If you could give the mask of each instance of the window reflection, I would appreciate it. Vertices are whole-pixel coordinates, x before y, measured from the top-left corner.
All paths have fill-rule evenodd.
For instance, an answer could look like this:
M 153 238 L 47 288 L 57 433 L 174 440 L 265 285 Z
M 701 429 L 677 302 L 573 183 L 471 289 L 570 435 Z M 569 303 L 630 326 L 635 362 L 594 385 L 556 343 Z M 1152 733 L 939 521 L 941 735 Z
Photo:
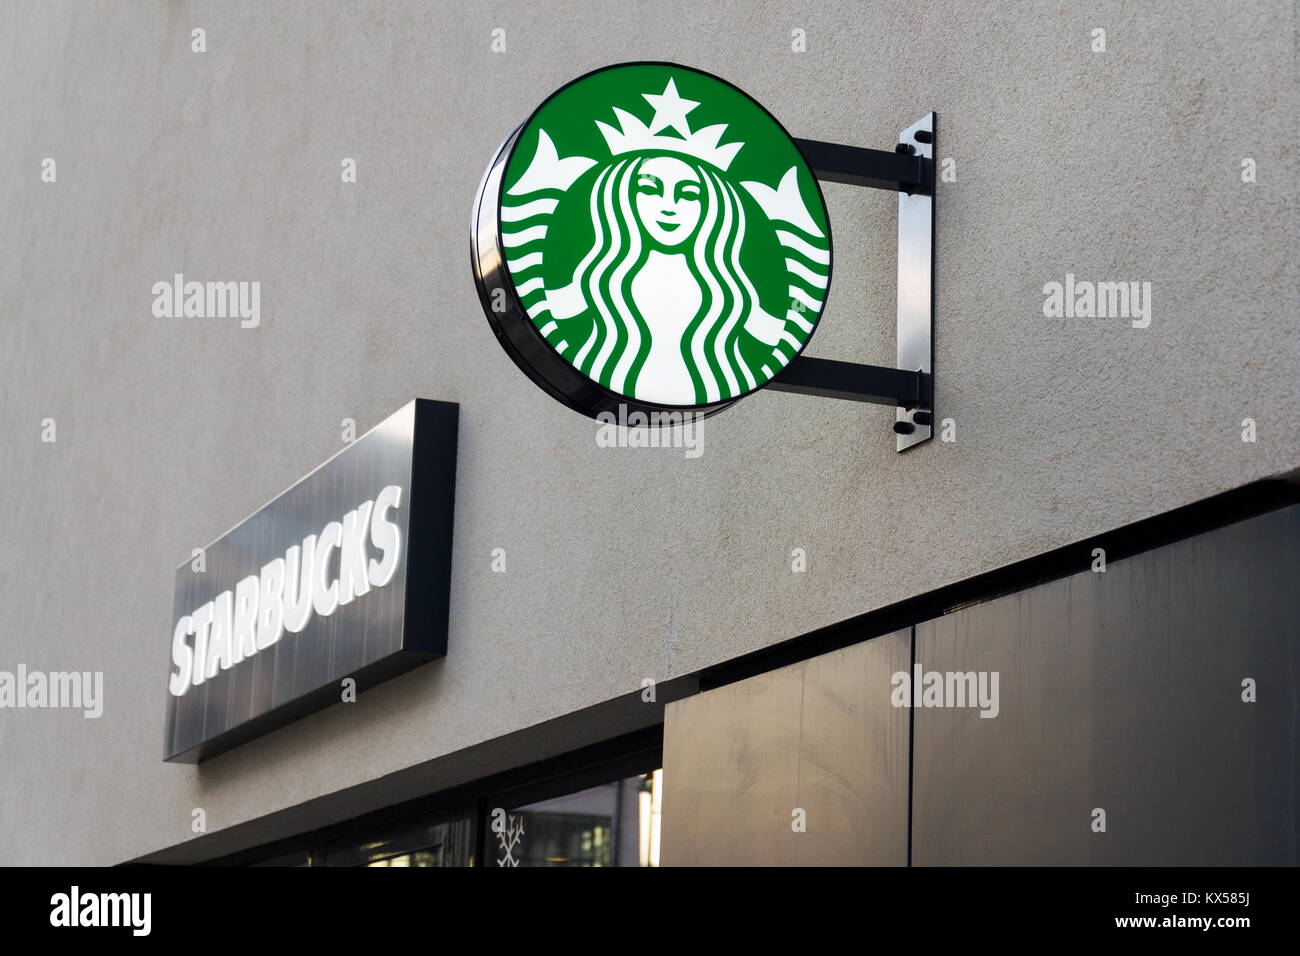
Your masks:
M 253 861 L 256 866 L 350 866 L 404 868 L 486 866 L 629 867 L 659 865 L 662 797 L 662 770 L 656 770 L 541 800 L 531 798 L 564 789 L 560 777 L 526 790 L 512 791 L 519 802 L 511 804 L 509 796 L 488 799 L 354 832 L 312 840 L 310 835 L 302 838 L 302 846 Z M 583 780 L 601 779 L 598 772 L 583 775 Z
M 445 867 L 445 855 L 442 847 L 438 847 L 397 855 L 389 858 L 371 861 L 365 865 L 369 867 Z
M 556 866 L 560 867 L 659 866 L 659 858 L 662 773 L 661 769 L 493 814 L 489 819 L 489 850 L 494 866 Z
M 400 867 L 436 867 L 469 865 L 471 856 L 472 818 L 467 815 L 454 815 L 436 822 L 422 821 L 392 826 L 376 832 L 368 839 L 347 838 L 329 842 L 326 847 L 325 864 L 331 866 Z

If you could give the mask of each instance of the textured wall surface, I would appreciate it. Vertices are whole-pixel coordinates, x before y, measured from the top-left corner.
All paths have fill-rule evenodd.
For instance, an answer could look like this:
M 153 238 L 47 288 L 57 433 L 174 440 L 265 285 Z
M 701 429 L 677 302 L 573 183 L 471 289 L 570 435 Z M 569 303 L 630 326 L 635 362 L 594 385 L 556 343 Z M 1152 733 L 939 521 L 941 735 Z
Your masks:
M 1293 3 L 1007 4 L 990 11 L 961 2 L 665 3 L 4 3 L 0 26 L 0 669 L 103 670 L 106 705 L 97 721 L 70 711 L 0 710 L 0 863 L 113 863 L 191 839 L 191 810 L 204 808 L 210 830 L 228 827 L 634 690 L 644 677 L 668 678 L 1300 464 L 1297 429 L 1296 26 Z M 939 185 L 937 362 L 939 417 L 955 419 L 957 440 L 895 454 L 889 410 L 785 394 L 759 394 L 706 423 L 704 456 L 687 460 L 678 449 L 598 449 L 593 424 L 540 393 L 498 348 L 480 311 L 466 261 L 469 206 L 491 151 L 546 93 L 587 69 L 629 59 L 672 59 L 724 75 L 769 107 L 796 135 L 882 148 L 926 110 L 939 111 L 939 155 L 955 159 L 957 180 Z M 195 769 L 160 761 L 174 566 L 339 449 L 342 418 L 368 429 L 415 395 L 462 403 L 449 657 Z M 834 185 L 826 190 L 838 248 L 830 304 L 808 354 L 858 361 L 892 361 L 895 198 Z M 263 323 L 153 317 L 151 285 L 180 272 L 196 280 L 259 280 Z M 1153 321 L 1043 318 L 1043 285 L 1066 277 L 1152 282 Z M 508 573 L 489 573 L 491 549 L 506 549 Z M 340 182 L 342 158 L 357 159 L 358 182 Z M 808 572 L 790 573 L 794 547 L 807 549 Z M 207 30 L 207 53 L 191 53 L 192 28 Z M 41 182 L 43 158 L 57 159 L 57 182 Z M 1255 159 L 1258 182 L 1241 182 L 1243 157 Z M 1258 442 L 1240 440 L 1245 417 L 1257 420 Z M 794 28 L 807 31 L 807 52 L 791 52 Z M 45 418 L 57 421 L 57 442 L 40 441 Z M 491 51 L 492 29 L 506 30 L 506 52 Z M 1091 50 L 1093 28 L 1106 29 L 1106 52 Z

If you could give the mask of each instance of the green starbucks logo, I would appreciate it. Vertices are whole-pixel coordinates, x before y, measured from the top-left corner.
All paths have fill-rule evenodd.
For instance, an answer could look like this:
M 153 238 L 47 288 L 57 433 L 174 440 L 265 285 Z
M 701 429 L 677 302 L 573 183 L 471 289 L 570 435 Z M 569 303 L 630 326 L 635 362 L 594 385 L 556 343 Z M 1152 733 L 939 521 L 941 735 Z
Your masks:
M 805 346 L 823 310 L 831 271 L 831 241 L 825 206 L 817 181 L 788 134 L 761 106 L 733 86 L 700 71 L 668 64 L 631 64 L 602 69 L 573 82 L 549 98 L 509 140 L 485 180 L 478 222 L 488 221 L 488 207 L 495 206 L 500 265 L 523 317 L 562 363 L 601 388 L 596 392 L 649 407 L 718 408 L 770 382 Z M 531 374 L 555 363 L 535 350 L 520 363 Z M 562 399 L 591 413 L 590 404 L 561 385 Z M 487 259 L 480 239 L 474 249 L 480 277 Z

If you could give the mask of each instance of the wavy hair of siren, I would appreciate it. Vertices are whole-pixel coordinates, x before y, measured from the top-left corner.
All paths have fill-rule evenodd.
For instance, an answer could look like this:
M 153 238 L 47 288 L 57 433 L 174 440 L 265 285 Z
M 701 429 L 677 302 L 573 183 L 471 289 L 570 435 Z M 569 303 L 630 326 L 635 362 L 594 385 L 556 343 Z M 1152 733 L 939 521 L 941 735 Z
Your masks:
M 607 165 L 596 177 L 588 202 L 594 233 L 593 245 L 579 263 L 574 274 L 595 314 L 592 330 L 576 354 L 574 364 L 588 376 L 616 392 L 635 395 L 636 380 L 649 354 L 652 331 L 632 303 L 631 282 L 650 252 L 634 208 L 633 185 L 646 156 Z M 757 306 L 760 297 L 739 262 L 747 231 L 743 202 L 734 188 L 704 164 L 678 156 L 688 163 L 704 187 L 705 209 L 692 243 L 687 263 L 702 292 L 701 307 L 686 327 L 682 345 L 690 350 L 687 363 L 698 403 L 713 402 L 739 395 L 756 387 L 756 378 L 740 353 L 739 336 L 747 309 Z M 616 352 L 621 358 L 611 366 L 609 361 Z

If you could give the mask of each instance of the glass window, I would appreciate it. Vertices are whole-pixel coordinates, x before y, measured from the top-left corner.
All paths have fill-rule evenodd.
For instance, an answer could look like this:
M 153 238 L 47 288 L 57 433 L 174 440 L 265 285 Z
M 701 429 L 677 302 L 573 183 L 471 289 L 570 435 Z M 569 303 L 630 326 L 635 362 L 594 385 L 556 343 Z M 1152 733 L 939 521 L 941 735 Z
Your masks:
M 662 761 L 657 727 L 643 733 L 616 740 L 613 746 L 579 752 L 479 781 L 434 804 L 435 795 L 372 814 L 368 820 L 347 822 L 243 852 L 217 862 L 225 865 L 361 867 L 564 866 L 659 866 L 662 769 L 649 770 Z M 375 824 L 378 818 L 395 822 Z
M 663 771 L 657 770 L 559 796 L 510 808 L 489 808 L 486 821 L 488 828 L 487 853 L 489 866 L 658 866 Z
M 307 867 L 311 865 L 310 850 L 304 847 L 292 851 L 257 861 L 249 865 L 261 867 Z
M 466 816 L 444 817 L 436 822 L 427 820 L 388 827 L 359 836 L 328 842 L 325 849 L 325 866 L 411 867 L 468 866 L 472 853 L 470 843 L 473 831 L 471 816 Z

